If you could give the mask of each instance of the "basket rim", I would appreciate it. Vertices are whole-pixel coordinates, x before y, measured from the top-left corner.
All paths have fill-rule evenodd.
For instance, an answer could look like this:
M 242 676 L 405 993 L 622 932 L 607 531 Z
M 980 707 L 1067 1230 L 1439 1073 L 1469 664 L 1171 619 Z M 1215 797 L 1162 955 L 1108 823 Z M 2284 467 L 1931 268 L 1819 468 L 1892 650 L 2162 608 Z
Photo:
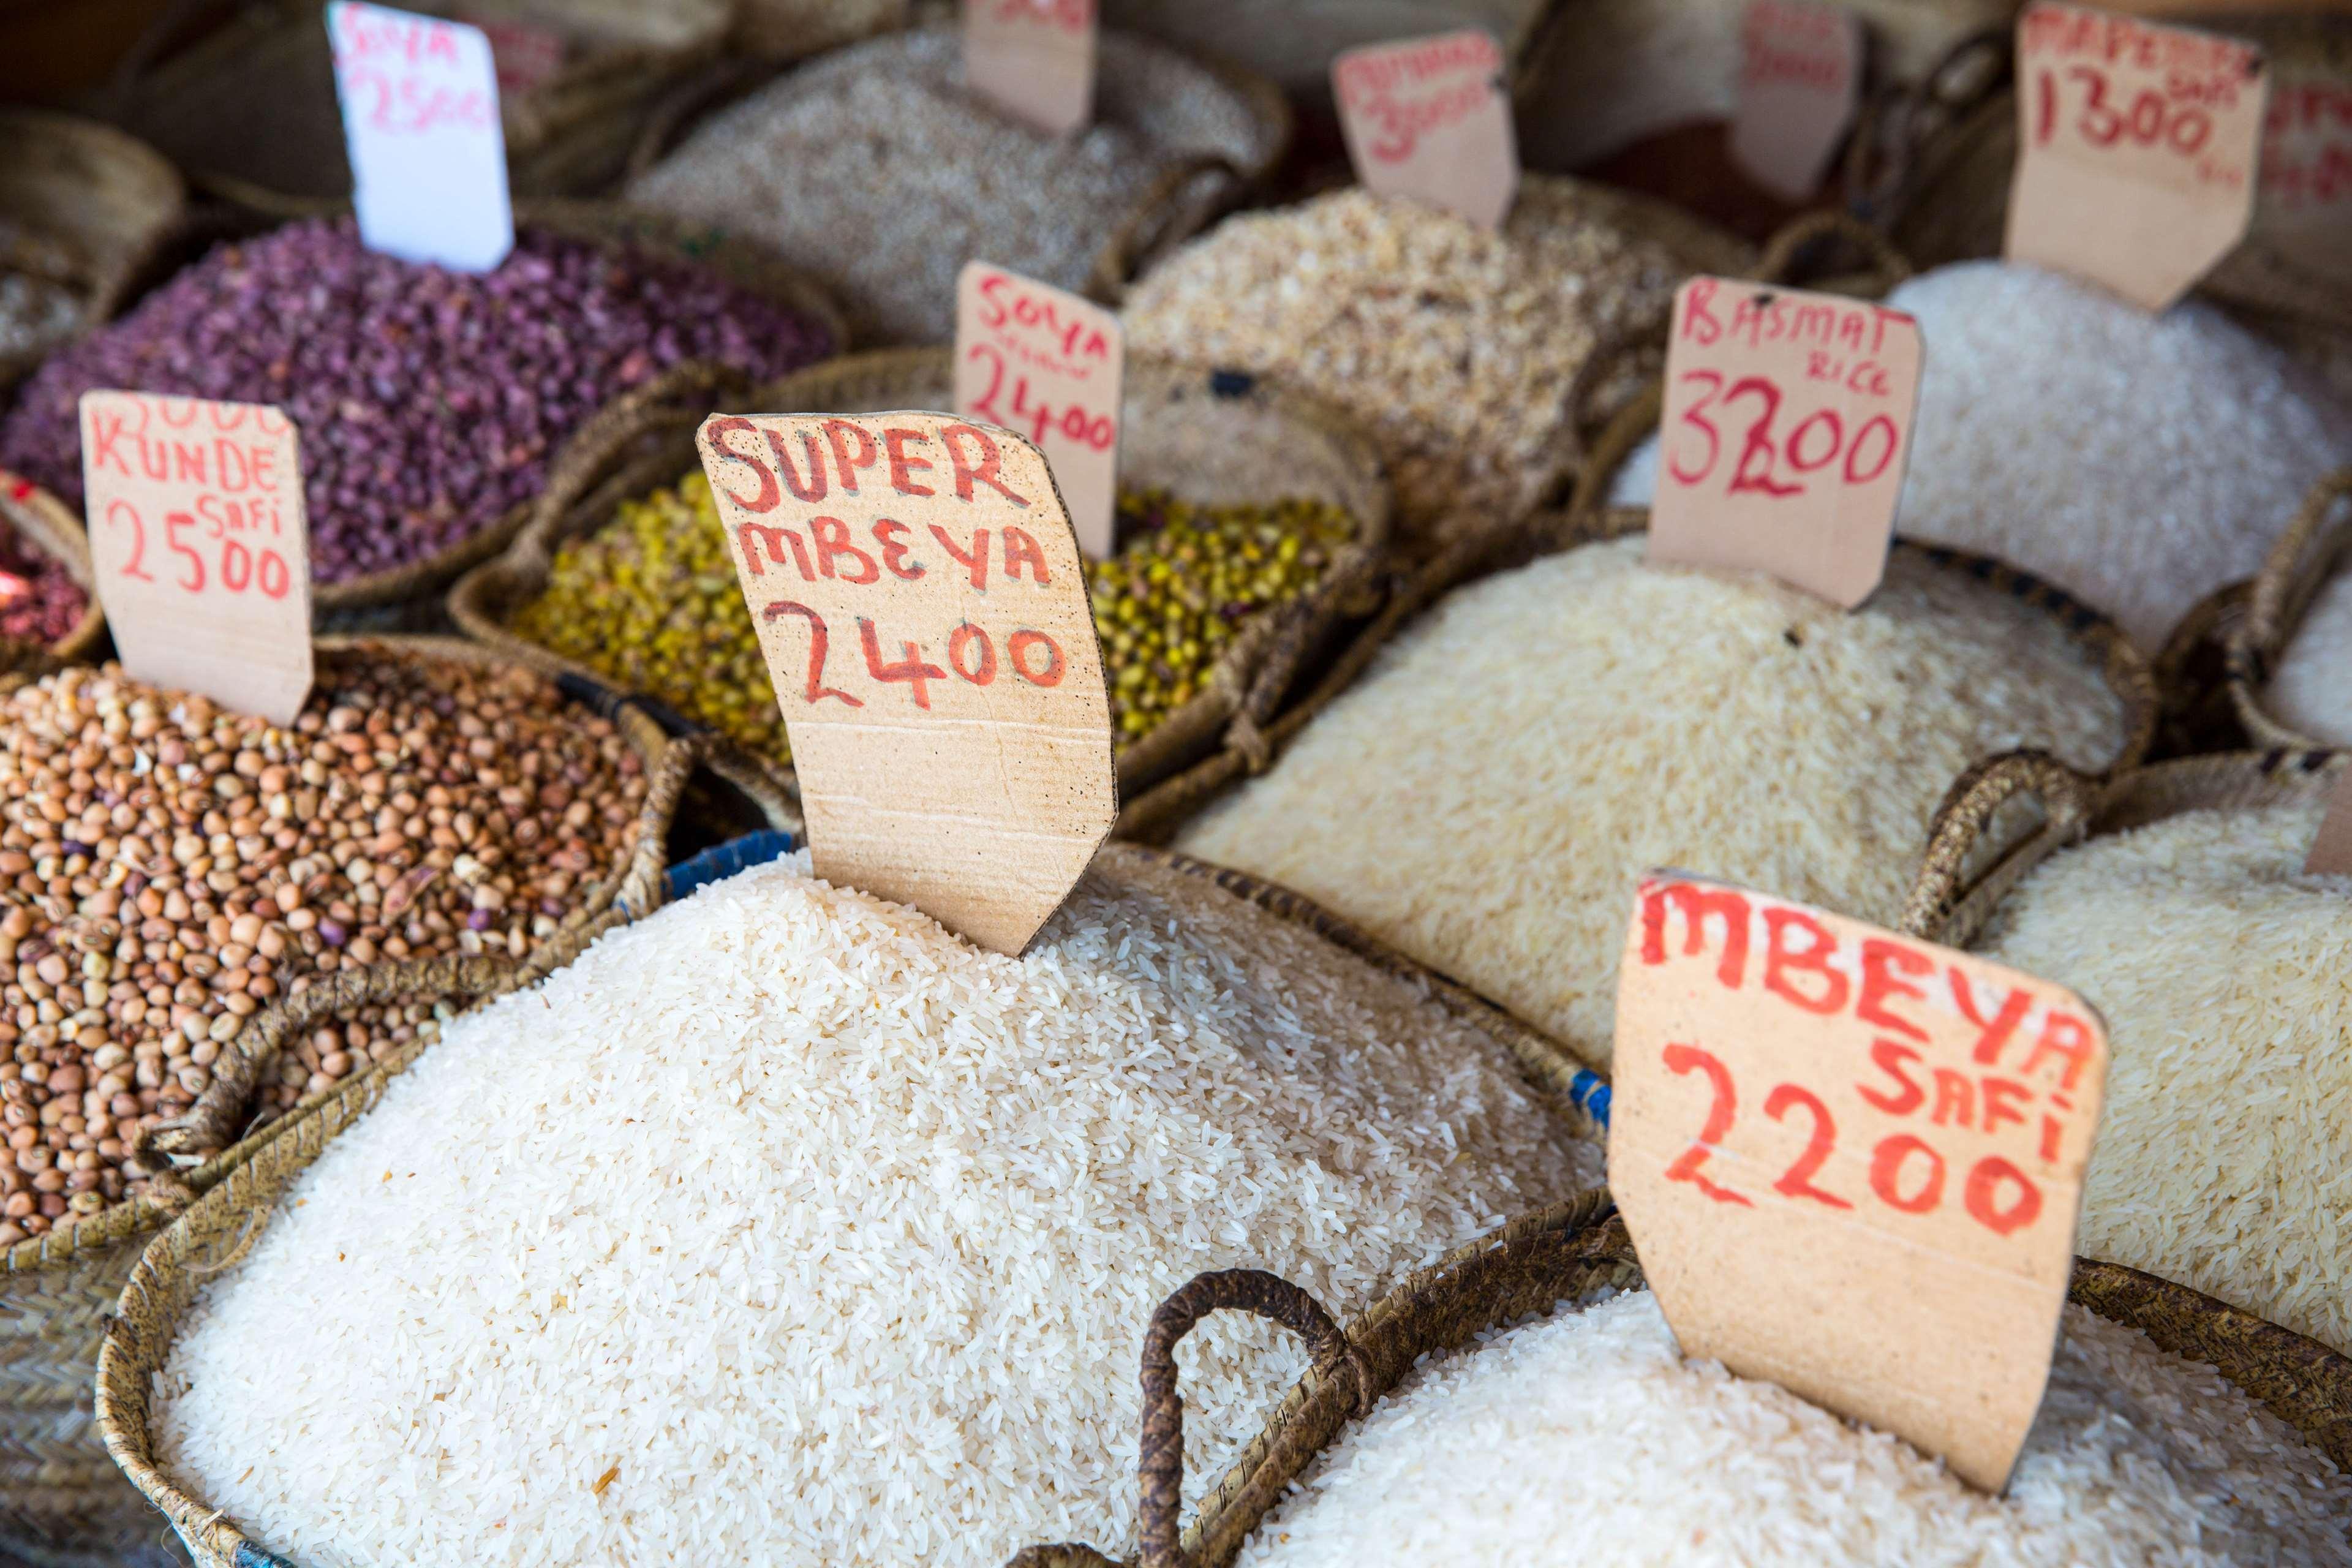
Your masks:
M 48 656 L 63 663 L 82 663 L 94 655 L 106 636 L 107 623 L 98 591 L 86 531 L 72 509 L 52 492 L 12 470 L 0 468 L 0 515 L 21 539 L 41 554 L 60 563 L 87 595 L 86 609 L 68 635 L 47 647 Z
M 2352 466 L 2336 470 L 2316 481 L 2253 577 L 2221 593 L 2238 595 L 2216 614 L 2224 657 L 2225 681 L 2231 703 L 2248 735 L 2263 745 L 2306 750 L 2326 750 L 2336 742 L 2307 733 L 2272 709 L 2269 683 L 2327 587 L 2352 574 Z

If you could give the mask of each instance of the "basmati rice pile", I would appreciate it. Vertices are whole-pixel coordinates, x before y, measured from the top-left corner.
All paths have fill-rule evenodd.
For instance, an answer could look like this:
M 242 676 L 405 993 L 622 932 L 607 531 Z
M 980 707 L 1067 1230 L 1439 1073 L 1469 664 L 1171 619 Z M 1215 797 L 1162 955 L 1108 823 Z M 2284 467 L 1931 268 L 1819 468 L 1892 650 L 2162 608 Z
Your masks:
M 1022 960 L 981 953 L 909 909 L 814 880 L 801 860 L 741 874 L 614 935 L 547 983 L 460 1019 L 292 1187 L 246 1258 L 199 1301 L 158 1381 L 160 1455 L 194 1492 L 296 1561 L 342 1565 L 650 1563 L 686 1552 L 718 1563 L 996 1564 L 1030 1540 L 1111 1537 L 1126 1523 L 1139 1415 L 1135 1349 L 1153 1305 L 1200 1269 L 1254 1264 L 1298 1279 L 1339 1308 L 1361 1307 L 1406 1269 L 1599 1180 L 1598 1151 L 1571 1143 L 1517 1078 L 1501 1046 L 1413 990 L 1219 888 L 1112 847 Z M 1211 1468 L 1228 1459 L 1304 1362 L 1279 1330 L 1219 1326 L 1190 1361 L 1185 1384 Z
M 2013 1564 L 2065 1564 L 2067 1568 L 2208 1568 L 2273 1563 L 2338 1568 L 2352 1562 L 2346 1529 L 2352 1488 L 2327 1457 L 2209 1367 L 2169 1355 L 2137 1331 L 2069 1305 L 2045 1399 L 2004 1497 L 1979 1493 L 1898 1437 L 1845 1422 L 1772 1384 L 1733 1376 L 1716 1362 L 1682 1362 L 1654 1297 L 1636 1291 L 1491 1335 L 1470 1351 L 1431 1360 L 1306 1472 L 1293 1496 L 1259 1525 L 1239 1559 L 1240 1568 L 1385 1568 L 1391 1564 L 1560 1564 L 1564 1568 L 1672 1568 L 1738 1564 L 1744 1568 L 1988 1568 Z
M 2038 745 L 2089 770 L 2108 765 L 2123 744 L 2121 702 L 2054 619 L 1959 573 L 1898 551 L 1876 595 L 1853 614 L 1763 577 L 1646 566 L 1639 537 L 1580 547 L 1458 589 L 1385 650 L 1362 679 L 1301 733 L 1274 768 L 1213 806 L 1179 837 L 1184 851 L 1292 886 L 1421 961 L 1473 986 L 1602 1064 L 1612 1052 L 1617 956 L 1637 879 L 1655 866 L 1679 866 L 1888 923 L 1900 913 L 1934 810 L 1953 777 L 1975 759 L 2019 745 Z
M 2324 809 L 2314 803 L 2186 812 L 2062 852 L 2036 870 L 2000 907 L 1979 943 L 1998 960 L 2068 984 L 2096 1004 L 2109 1025 L 2112 1058 L 2078 1244 L 2081 1251 L 2179 1280 L 2352 1354 L 2352 879 L 2305 878 L 2300 871 Z
M 2301 733 L 2333 746 L 2352 746 L 2352 569 L 2338 572 L 2319 593 L 2283 648 L 2263 702 L 2272 715 Z
M 1910 462 L 1895 522 L 1903 535 L 1992 554 L 2047 578 L 2112 615 L 2145 650 L 2153 652 L 2197 600 L 2252 574 L 2313 481 L 2352 458 L 2352 413 L 2280 353 L 2206 304 L 2186 301 L 2156 317 L 2088 285 L 2041 269 L 1979 260 L 1941 268 L 1901 284 L 1885 302 L 1917 317 L 1926 350 Z M 1617 477 L 1611 497 L 1620 504 L 1646 504 L 1655 484 L 1654 442 Z

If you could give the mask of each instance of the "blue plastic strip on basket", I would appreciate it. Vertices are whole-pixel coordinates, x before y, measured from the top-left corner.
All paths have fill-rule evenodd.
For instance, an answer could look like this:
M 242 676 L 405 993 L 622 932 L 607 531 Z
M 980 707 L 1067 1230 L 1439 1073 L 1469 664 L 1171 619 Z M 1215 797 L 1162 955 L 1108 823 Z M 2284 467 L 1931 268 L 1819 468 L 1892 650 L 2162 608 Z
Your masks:
M 777 859 L 798 848 L 797 837 L 789 831 L 766 829 L 746 834 L 719 845 L 669 868 L 665 874 L 665 900 L 679 900 L 710 883 Z
M 1571 1081 L 1570 1095 L 1575 1104 L 1591 1117 L 1604 1130 L 1609 1126 L 1612 1099 L 1612 1091 L 1607 1082 L 1589 1070 L 1579 1068 Z

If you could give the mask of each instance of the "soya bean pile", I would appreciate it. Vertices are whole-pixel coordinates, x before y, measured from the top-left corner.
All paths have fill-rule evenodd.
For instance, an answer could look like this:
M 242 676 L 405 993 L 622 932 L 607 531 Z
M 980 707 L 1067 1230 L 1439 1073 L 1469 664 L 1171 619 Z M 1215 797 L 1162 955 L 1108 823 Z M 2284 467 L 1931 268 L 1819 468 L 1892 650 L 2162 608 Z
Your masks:
M 860 344 L 945 342 L 953 337 L 956 274 L 968 259 L 983 258 L 1067 289 L 1085 289 L 1100 250 L 1167 170 L 1192 154 L 1218 153 L 1244 163 L 1253 155 L 1253 127 L 1242 104 L 1213 71 L 1164 47 L 1113 32 L 1099 36 L 1094 121 L 1071 137 L 1050 136 L 1018 121 L 963 88 L 960 35 L 949 28 L 895 35 L 840 50 L 720 113 L 627 190 L 631 202 L 752 233 L 835 289 Z
M 623 861 L 634 841 L 646 785 L 640 761 L 612 725 L 570 708 L 544 678 L 373 649 L 325 660 L 310 700 L 290 729 L 130 679 L 116 667 L 69 669 L 26 685 L 0 703 L 0 1116 L 12 1156 L 0 1163 L 0 1245 L 118 1202 L 151 1173 L 129 1159 L 140 1126 L 183 1110 L 209 1085 L 211 1066 L 257 1011 L 320 975 L 374 962 L 496 949 L 523 955 Z M 425 1020 L 415 1008 L 387 1007 L 303 1041 L 264 1107 L 281 1109 L 386 1052 Z
M 764 756 L 789 756 L 782 721 L 705 477 L 693 472 L 674 487 L 622 505 L 613 524 L 558 552 L 546 591 L 516 614 L 517 633 L 718 730 Z M 1218 660 L 1251 616 L 1308 591 L 1355 530 L 1349 514 L 1326 502 L 1295 498 L 1266 504 L 1192 505 L 1159 491 L 1125 491 L 1118 500 L 1119 554 L 1088 567 L 1093 610 L 1101 636 L 1117 743 L 1136 742 L 1205 686 Z
M 560 442 L 606 401 L 683 359 L 712 358 L 768 377 L 812 362 L 833 348 L 823 327 L 704 270 L 526 228 L 498 269 L 478 277 L 369 252 L 348 220 L 295 223 L 256 240 L 219 247 L 124 318 L 54 357 L 36 375 L 0 431 L 0 459 L 79 506 L 83 497 L 78 404 L 82 392 L 102 386 L 280 405 L 299 426 L 315 581 L 329 584 L 410 563 L 458 543 L 537 493 Z
M 1438 209 L 1351 190 L 1275 212 L 1232 218 L 1145 277 L 1124 310 L 1129 348 L 1192 363 L 1277 374 L 1349 408 L 1368 423 L 1390 466 L 1409 543 L 1451 512 L 1484 518 L 1532 505 L 1551 480 L 1571 383 L 1592 353 L 1664 320 L 1675 287 L 1692 271 L 1743 273 L 1753 262 L 1747 247 L 1672 210 L 1569 180 L 1528 175 L 1499 234 Z

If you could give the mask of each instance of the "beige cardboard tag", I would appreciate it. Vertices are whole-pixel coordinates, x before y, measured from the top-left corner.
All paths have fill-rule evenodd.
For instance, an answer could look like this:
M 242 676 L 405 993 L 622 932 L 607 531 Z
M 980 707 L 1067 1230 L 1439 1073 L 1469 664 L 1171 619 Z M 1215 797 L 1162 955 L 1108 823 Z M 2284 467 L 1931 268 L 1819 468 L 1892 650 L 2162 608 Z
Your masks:
M 1097 0 L 961 0 L 966 83 L 1005 112 L 1053 135 L 1066 134 L 1086 124 L 1092 113 L 1097 21 Z
M 2107 1050 L 2101 1019 L 2072 992 L 1995 963 L 1763 894 L 1661 870 L 1640 887 L 1620 975 L 1609 1180 L 1683 1353 L 1777 1383 L 1826 1408 L 1904 1436 L 1988 1491 L 2002 1488 L 2042 1395 L 2070 1276 L 2081 1191 L 2101 1104 Z
M 953 401 L 958 414 L 1018 431 L 1044 450 L 1084 554 L 1098 561 L 1113 553 L 1123 353 L 1123 331 L 1114 313 L 1073 294 L 984 262 L 966 263 L 959 275 Z
M 1378 195 L 1410 199 L 1445 208 L 1489 228 L 1498 228 L 1508 213 L 1518 183 L 1519 168 L 1502 50 L 1489 34 L 1475 29 L 1349 49 L 1336 57 L 1332 68 L 1333 88 L 1345 142 L 1360 183 Z
M 919 908 L 980 946 L 1017 954 L 1064 899 L 1112 826 L 1118 807 L 1106 680 L 1075 538 L 1042 452 L 1016 434 L 940 413 L 712 416 L 698 441 L 788 729 L 817 874 Z
M 302 709 L 313 675 L 308 528 L 296 429 L 282 411 L 271 405 L 206 401 L 121 391 L 90 391 L 79 403 L 88 526 L 96 585 L 123 667 L 139 680 L 200 692 L 232 709 L 289 724 Z
M 1743 17 L 1738 101 L 1728 140 L 1729 155 L 1761 185 L 1792 203 L 1812 197 L 1859 107 L 1864 37 L 1860 17 L 1835 5 L 1807 0 L 1752 0 Z
M 2307 68 L 2290 81 L 2283 65 L 2270 98 L 2261 155 L 2259 213 L 2255 226 L 2264 242 L 2280 252 L 2299 270 L 2317 279 L 2344 265 L 2352 252 L 2352 83 Z
M 2007 216 L 2006 257 L 2083 276 L 2151 310 L 2166 308 L 2241 241 L 2252 215 L 2270 72 L 2261 49 L 2218 35 L 2038 0 L 2021 15 L 2016 34 L 2020 151 Z
M 1923 351 L 1916 322 L 1904 312 L 1845 298 L 1704 276 L 1687 281 L 1675 295 L 1667 361 L 1661 458 L 1646 553 L 1653 562 L 1760 570 L 1849 608 L 1863 603 L 1881 579 L 1907 457 Z
M 2310 850 L 2304 869 L 2307 876 L 2352 876 L 2352 769 L 2347 769 L 2337 780 L 2318 833 Z

